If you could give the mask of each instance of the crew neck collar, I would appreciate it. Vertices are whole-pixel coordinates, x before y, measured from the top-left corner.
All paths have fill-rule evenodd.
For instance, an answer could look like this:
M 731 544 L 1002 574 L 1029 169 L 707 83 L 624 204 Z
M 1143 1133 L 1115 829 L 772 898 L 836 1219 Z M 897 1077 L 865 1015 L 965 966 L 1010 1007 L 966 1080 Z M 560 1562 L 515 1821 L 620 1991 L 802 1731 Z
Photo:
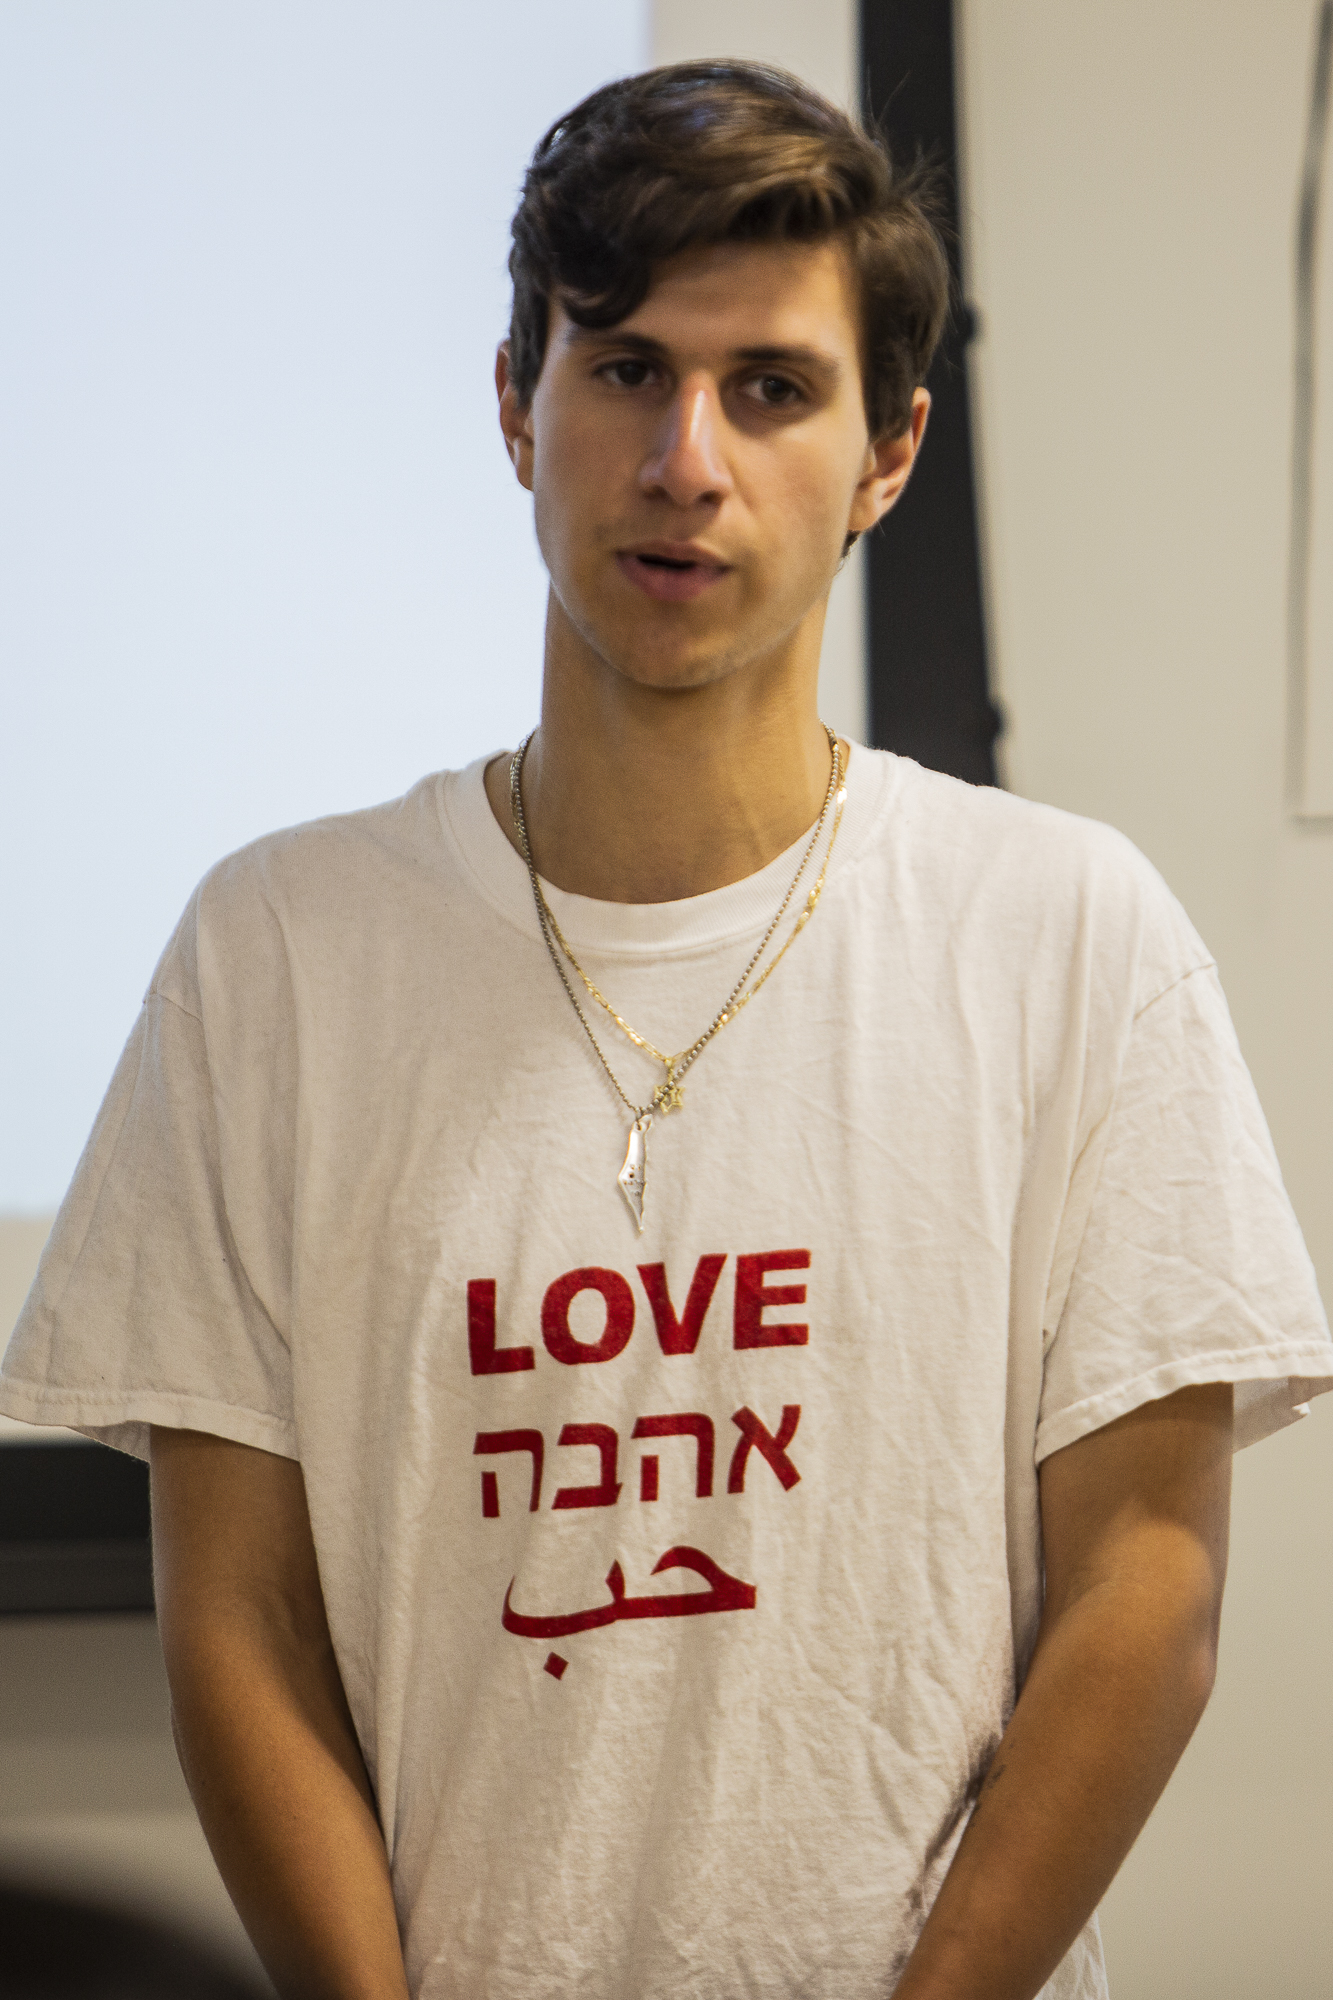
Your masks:
M 771 921 L 813 831 L 813 820 L 796 841 L 760 870 L 724 887 L 682 900 L 631 905 L 568 893 L 539 878 L 547 901 L 569 943 L 589 951 L 629 957 L 691 954 L 760 931 Z M 438 798 L 445 832 L 459 850 L 481 893 L 499 912 L 527 934 L 540 935 L 529 876 L 522 861 L 494 817 L 484 786 L 484 771 L 500 752 L 491 752 L 460 771 L 441 774 Z M 854 744 L 845 775 L 847 798 L 824 894 L 834 893 L 839 877 L 850 871 L 874 822 L 889 803 L 896 759 Z M 823 842 L 806 871 L 812 883 L 823 852 Z

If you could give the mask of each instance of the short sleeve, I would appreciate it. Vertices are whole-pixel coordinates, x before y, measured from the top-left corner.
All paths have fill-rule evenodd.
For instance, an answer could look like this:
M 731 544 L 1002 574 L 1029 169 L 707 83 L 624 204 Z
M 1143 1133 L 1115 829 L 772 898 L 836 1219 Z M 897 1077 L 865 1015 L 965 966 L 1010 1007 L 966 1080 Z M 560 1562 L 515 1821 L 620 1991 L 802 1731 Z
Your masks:
M 1056 1258 L 1070 1274 L 1065 1296 L 1049 1301 L 1042 1395 L 1036 1441 L 1037 1461 L 1128 1411 L 1191 1384 L 1228 1380 L 1236 1385 L 1236 1445 L 1251 1443 L 1301 1416 L 1306 1398 L 1333 1387 L 1333 1349 L 1312 1266 L 1286 1193 L 1261 1108 L 1241 1055 L 1215 970 L 1209 964 L 1180 977 L 1141 1011 L 1133 1022 L 1112 1104 L 1090 1139 L 1071 1187 L 1092 1191 L 1066 1213 L 1064 1228 L 1078 1242 Z
M 0 1411 L 31 1423 L 67 1426 L 144 1458 L 151 1424 L 201 1430 L 296 1458 L 289 1348 L 245 1269 L 227 1214 L 215 1099 L 202 1020 L 175 1000 L 152 990 L 127 1045 L 41 1261 L 36 1280 L 0 1367 Z

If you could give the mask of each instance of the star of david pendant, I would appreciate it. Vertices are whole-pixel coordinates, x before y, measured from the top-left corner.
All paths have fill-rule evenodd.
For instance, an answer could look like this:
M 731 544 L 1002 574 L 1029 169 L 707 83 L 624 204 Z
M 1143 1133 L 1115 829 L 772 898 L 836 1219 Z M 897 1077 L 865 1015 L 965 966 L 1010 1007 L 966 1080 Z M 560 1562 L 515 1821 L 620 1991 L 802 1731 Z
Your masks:
M 647 1137 L 652 1121 L 650 1115 L 636 1120 L 630 1131 L 624 1163 L 617 1177 L 619 1185 L 639 1231 L 643 1233 L 646 1195 Z
M 683 1104 L 683 1088 L 672 1073 L 653 1093 L 653 1104 L 664 1114 L 679 1110 Z

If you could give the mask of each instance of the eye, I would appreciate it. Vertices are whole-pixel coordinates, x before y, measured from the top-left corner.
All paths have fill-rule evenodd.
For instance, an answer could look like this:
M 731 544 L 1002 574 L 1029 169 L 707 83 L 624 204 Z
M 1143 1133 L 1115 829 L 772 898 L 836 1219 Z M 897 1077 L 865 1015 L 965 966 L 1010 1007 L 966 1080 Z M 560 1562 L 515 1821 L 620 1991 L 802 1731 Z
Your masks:
M 805 399 L 799 386 L 788 378 L 774 373 L 766 373 L 752 379 L 748 386 L 755 397 L 766 407 L 773 409 L 791 408 Z
M 651 374 L 651 365 L 641 358 L 626 356 L 603 364 L 596 372 L 615 386 L 630 389 L 641 387 Z

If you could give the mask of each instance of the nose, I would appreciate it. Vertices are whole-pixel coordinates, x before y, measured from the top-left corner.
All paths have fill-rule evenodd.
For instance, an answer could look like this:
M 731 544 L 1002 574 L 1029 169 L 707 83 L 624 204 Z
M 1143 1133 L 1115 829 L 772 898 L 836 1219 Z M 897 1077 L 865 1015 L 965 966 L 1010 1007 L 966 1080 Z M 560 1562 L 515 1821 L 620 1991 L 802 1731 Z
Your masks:
M 696 380 L 683 382 L 663 416 L 663 426 L 652 451 L 641 466 L 640 485 L 646 493 L 666 496 L 681 508 L 711 501 L 717 503 L 731 490 L 732 482 L 723 447 L 724 418 L 713 384 Z

